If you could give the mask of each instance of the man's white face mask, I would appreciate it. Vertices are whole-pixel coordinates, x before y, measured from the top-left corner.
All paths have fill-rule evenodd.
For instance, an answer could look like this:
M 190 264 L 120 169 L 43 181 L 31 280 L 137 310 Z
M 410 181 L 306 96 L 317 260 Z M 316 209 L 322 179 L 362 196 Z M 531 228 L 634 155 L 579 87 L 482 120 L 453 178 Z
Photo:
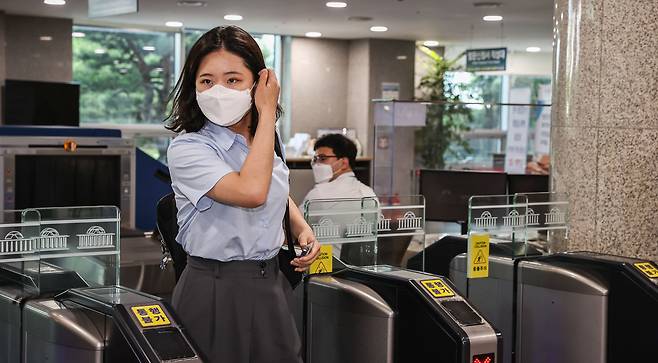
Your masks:
M 319 163 L 315 163 L 311 165 L 315 182 L 317 184 L 324 183 L 330 181 L 334 174 L 333 170 L 331 165 L 327 164 Z
M 201 92 L 196 91 L 196 100 L 202 112 L 206 118 L 217 125 L 227 127 L 238 123 L 251 108 L 252 104 L 252 100 L 251 91 L 253 87 L 243 90 L 235 90 L 227 88 L 221 85 L 215 85 L 208 90 Z

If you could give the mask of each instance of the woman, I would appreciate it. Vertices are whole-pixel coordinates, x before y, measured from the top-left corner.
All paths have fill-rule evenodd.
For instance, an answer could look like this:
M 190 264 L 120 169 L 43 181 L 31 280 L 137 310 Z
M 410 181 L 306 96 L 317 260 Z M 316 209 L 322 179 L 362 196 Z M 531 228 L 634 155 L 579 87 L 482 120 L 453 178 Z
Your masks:
M 202 36 L 191 48 L 176 88 L 168 128 L 182 133 L 172 141 L 168 151 L 168 161 L 178 209 L 179 232 L 177 240 L 189 254 L 187 266 L 174 290 L 173 305 L 181 320 L 208 362 L 300 362 L 301 344 L 289 306 L 291 288 L 278 266 L 277 254 L 284 240 L 282 222 L 287 202 L 290 207 L 291 231 L 302 247 L 312 246 L 308 254 L 291 262 L 299 272 L 306 270 L 319 253 L 319 244 L 295 204 L 289 198 L 288 169 L 283 161 L 275 155 L 275 123 L 281 111 L 277 103 L 280 89 L 274 72 L 265 68 L 263 56 L 255 40 L 241 28 L 231 26 L 212 29 Z

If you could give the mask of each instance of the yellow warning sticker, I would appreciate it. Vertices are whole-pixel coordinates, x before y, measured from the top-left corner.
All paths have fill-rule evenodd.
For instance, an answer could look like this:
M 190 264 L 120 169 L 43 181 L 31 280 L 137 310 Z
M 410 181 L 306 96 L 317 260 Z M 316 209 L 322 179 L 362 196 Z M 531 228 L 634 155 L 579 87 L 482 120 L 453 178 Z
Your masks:
M 332 245 L 321 245 L 319 254 L 317 258 L 311 265 L 309 271 L 310 274 L 328 273 L 332 272 Z
M 651 279 L 658 278 L 658 268 L 655 267 L 653 263 L 649 262 L 641 262 L 639 263 L 635 263 L 634 266 L 643 273 L 649 278 Z
M 455 295 L 453 291 L 440 279 L 433 279 L 431 280 L 424 280 L 420 281 L 422 285 L 428 293 L 432 296 L 436 298 L 451 297 Z
M 489 234 L 471 234 L 468 241 L 467 260 L 468 260 L 467 267 L 467 278 L 484 278 L 488 277 L 489 265 L 489 245 L 490 239 Z
M 164 311 L 160 305 L 149 305 L 145 306 L 133 306 L 131 309 L 134 314 L 142 327 L 148 327 L 170 325 L 170 321 Z

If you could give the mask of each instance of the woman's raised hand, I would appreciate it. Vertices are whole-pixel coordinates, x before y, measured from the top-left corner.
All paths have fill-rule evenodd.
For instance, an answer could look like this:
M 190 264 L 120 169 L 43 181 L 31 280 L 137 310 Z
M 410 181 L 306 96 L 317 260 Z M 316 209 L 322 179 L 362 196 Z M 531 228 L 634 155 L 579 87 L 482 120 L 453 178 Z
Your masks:
M 259 114 L 275 113 L 277 108 L 280 91 L 280 86 L 274 71 L 270 69 L 263 69 L 258 74 L 259 78 L 255 93 L 255 104 Z

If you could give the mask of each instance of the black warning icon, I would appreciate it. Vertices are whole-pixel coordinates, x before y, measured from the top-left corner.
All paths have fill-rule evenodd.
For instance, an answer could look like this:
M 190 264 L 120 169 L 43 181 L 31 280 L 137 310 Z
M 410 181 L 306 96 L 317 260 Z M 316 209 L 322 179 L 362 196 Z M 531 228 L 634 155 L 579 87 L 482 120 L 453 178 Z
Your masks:
M 480 249 L 473 260 L 473 264 L 486 264 L 487 262 L 486 258 L 485 258 L 483 253 Z

